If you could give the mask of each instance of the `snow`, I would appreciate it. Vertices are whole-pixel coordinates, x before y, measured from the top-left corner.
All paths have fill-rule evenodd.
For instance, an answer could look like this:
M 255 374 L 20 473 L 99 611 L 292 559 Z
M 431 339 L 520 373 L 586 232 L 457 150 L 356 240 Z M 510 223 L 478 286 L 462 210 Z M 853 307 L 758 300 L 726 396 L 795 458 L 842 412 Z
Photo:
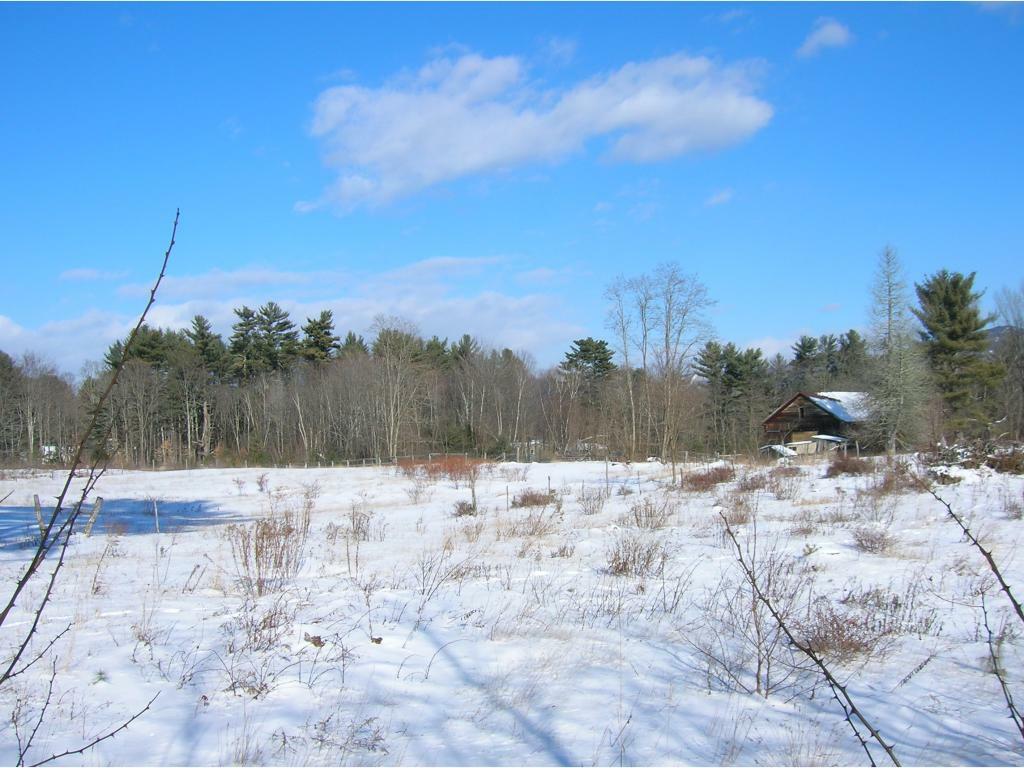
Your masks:
M 821 392 L 809 397 L 813 402 L 844 422 L 851 423 L 864 421 L 869 417 L 867 396 L 860 392 L 837 392 Z
M 805 669 L 765 697 L 744 691 L 756 668 L 730 623 L 743 617 L 736 558 L 717 515 L 747 509 L 734 523 L 744 547 L 776 548 L 810 590 L 794 609 L 794 622 L 823 606 L 846 612 L 877 604 L 892 630 L 875 649 L 833 662 L 855 701 L 909 764 L 1021 764 L 1024 754 L 989 664 L 976 596 L 987 575 L 985 564 L 929 495 L 915 492 L 878 494 L 879 476 L 824 478 L 825 463 L 809 459 L 787 470 L 737 465 L 737 479 L 700 494 L 671 488 L 672 469 L 660 463 L 610 464 L 590 462 L 495 466 L 476 484 L 480 515 L 454 517 L 454 504 L 471 498 L 464 480 L 414 481 L 389 468 L 108 472 L 96 487 L 104 505 L 91 537 L 75 534 L 34 649 L 71 624 L 48 658 L 3 688 L 0 764 L 18 762 L 16 719 L 23 739 L 35 722 L 56 659 L 55 690 L 27 763 L 84 743 L 123 722 L 159 693 L 150 710 L 117 736 L 56 764 L 177 765 L 240 763 L 418 765 L 721 764 L 864 763 L 867 759 L 827 690 Z M 957 467 L 938 490 L 984 534 L 1012 585 L 1024 583 L 1024 570 L 1016 553 L 1024 524 L 1009 513 L 1024 497 L 1022 478 Z M 246 597 L 233 551 L 233 527 L 300 509 L 303 498 L 312 499 L 310 534 L 298 573 L 262 597 Z M 0 476 L 0 538 L 0 577 L 10 586 L 29 558 L 35 520 L 31 496 L 53 499 L 64 479 L 60 473 L 8 471 Z M 664 553 L 664 569 L 641 578 L 609 572 L 609 553 L 622 541 L 647 543 Z M 15 641 L 42 586 L 31 587 L 0 634 L 5 651 Z M 1021 641 L 1011 634 L 1001 646 L 1016 698 L 1023 701 Z M 860 527 L 884 529 L 895 541 L 888 551 L 872 554 L 855 546 Z M 551 489 L 559 502 L 539 510 L 506 506 L 522 491 Z M 665 504 L 665 527 L 638 529 L 634 510 Z M 1003 596 L 992 590 L 987 604 L 994 627 L 1010 619 Z M 709 648 L 729 659 L 732 683 L 706 659 Z M 608 490 L 599 510 L 586 505 Z M 269 493 L 256 488 L 266 472 Z
M 841 443 L 848 442 L 846 438 L 839 437 L 825 434 L 818 434 L 812 436 L 812 440 L 820 440 L 828 442 Z

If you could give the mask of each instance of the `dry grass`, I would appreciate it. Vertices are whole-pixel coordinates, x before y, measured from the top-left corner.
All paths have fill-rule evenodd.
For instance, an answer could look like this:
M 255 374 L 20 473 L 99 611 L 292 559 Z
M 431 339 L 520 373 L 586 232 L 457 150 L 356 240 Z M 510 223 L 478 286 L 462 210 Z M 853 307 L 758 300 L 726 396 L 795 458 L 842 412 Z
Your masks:
M 1020 446 L 1014 446 L 1008 450 L 995 453 L 986 458 L 985 464 L 998 472 L 1014 474 L 1024 474 L 1024 449 Z
M 589 491 L 583 490 L 578 498 L 581 509 L 584 515 L 597 515 L 603 510 L 608 498 L 606 491 L 602 489 Z
M 872 554 L 884 554 L 890 551 L 894 545 L 896 540 L 894 536 L 885 526 L 878 524 L 866 524 L 855 527 L 852 532 L 855 547 L 860 551 Z
M 729 482 L 735 479 L 736 473 L 732 466 L 720 465 L 706 470 L 689 474 L 683 477 L 682 484 L 685 489 L 694 492 L 706 492 L 712 489 L 717 485 Z
M 1007 499 L 1004 504 L 1003 510 L 1005 515 L 1010 519 L 1015 520 L 1021 520 L 1024 516 L 1024 499 L 1020 500 L 1014 499 Z
M 526 508 L 543 507 L 556 502 L 557 494 L 553 491 L 547 491 L 536 489 L 526 489 L 512 498 L 511 507 L 516 508 Z
M 737 484 L 737 489 L 748 493 L 766 489 L 769 482 L 769 477 L 767 473 L 759 472 L 755 473 L 749 473 L 744 475 Z
M 617 537 L 608 550 L 608 568 L 610 573 L 620 576 L 630 576 L 642 578 L 659 575 L 663 572 L 667 555 L 663 544 L 655 539 L 643 534 L 628 532 Z
M 917 490 L 918 486 L 911 472 L 910 466 L 900 460 L 887 465 L 883 471 L 868 488 L 866 492 L 879 496 L 884 496 L 909 492 Z
M 641 529 L 655 530 L 663 528 L 668 525 L 670 520 L 678 508 L 664 496 L 659 499 L 655 499 L 648 495 L 632 505 L 629 511 L 621 520 L 623 524 L 634 526 Z
M 505 521 L 497 530 L 498 539 L 509 539 L 516 538 L 535 539 L 547 536 L 557 530 L 560 516 L 557 511 L 547 512 L 545 508 L 532 508 L 525 517 Z
M 229 541 L 237 575 L 246 594 L 257 598 L 277 590 L 296 576 L 303 565 L 310 524 L 310 517 L 319 489 L 309 488 L 299 505 L 272 494 L 268 516 L 251 525 L 231 525 L 226 530 L 225 535 Z
M 864 475 L 876 473 L 876 467 L 872 462 L 852 456 L 844 455 L 836 455 L 830 463 L 825 473 L 825 477 L 830 478 L 846 475 Z
M 453 516 L 458 517 L 473 516 L 477 515 L 477 510 L 471 502 L 463 500 L 461 500 L 454 503 Z
M 809 617 L 801 626 L 805 641 L 813 650 L 826 659 L 846 662 L 857 656 L 868 655 L 878 650 L 881 638 L 862 614 L 838 608 L 829 601 L 818 601 L 812 609 Z
M 794 498 L 799 487 L 799 480 L 801 473 L 798 467 L 780 466 L 771 470 L 768 475 L 765 488 L 779 500 L 786 500 Z

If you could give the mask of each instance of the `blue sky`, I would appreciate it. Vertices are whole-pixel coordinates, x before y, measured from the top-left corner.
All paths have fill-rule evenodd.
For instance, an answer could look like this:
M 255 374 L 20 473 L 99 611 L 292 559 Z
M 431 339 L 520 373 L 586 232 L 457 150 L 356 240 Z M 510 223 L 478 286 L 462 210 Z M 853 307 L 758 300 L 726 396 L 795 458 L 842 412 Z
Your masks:
M 541 365 L 553 364 L 579 335 L 605 336 L 603 291 L 616 274 L 637 275 L 669 260 L 698 275 L 717 303 L 710 317 L 718 337 L 776 352 L 801 335 L 865 328 L 869 286 L 878 251 L 888 243 L 897 248 L 912 281 L 943 268 L 976 272 L 988 307 L 998 288 L 1022 285 L 1024 246 L 1024 7 L 980 4 L 573 4 L 0 5 L 0 142 L 5 149 L 0 185 L 0 253 L 5 264 L 0 349 L 16 355 L 31 349 L 73 374 L 127 330 L 157 269 L 176 206 L 183 210 L 178 242 L 153 322 L 179 328 L 201 312 L 228 336 L 235 306 L 278 300 L 298 322 L 326 307 L 334 310 L 339 331 L 368 333 L 376 315 L 397 315 L 416 323 L 425 335 L 475 334 L 491 344 L 530 350 Z

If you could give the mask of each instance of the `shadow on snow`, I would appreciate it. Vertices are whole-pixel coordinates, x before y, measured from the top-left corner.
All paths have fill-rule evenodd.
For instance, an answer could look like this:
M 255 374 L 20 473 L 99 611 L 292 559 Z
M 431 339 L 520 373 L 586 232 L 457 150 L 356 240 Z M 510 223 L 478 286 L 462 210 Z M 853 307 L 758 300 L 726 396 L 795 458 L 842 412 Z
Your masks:
M 157 515 L 150 499 L 104 499 L 100 513 L 92 529 L 93 534 L 112 533 L 130 535 L 156 533 L 158 519 L 160 533 L 172 533 L 248 521 L 251 517 L 232 512 L 226 512 L 206 501 L 157 501 Z M 11 549 L 37 546 L 39 531 L 35 511 L 31 506 L 2 506 L 0 510 L 0 549 Z M 79 516 L 75 528 L 76 535 L 83 533 L 93 509 L 90 502 Z M 44 523 L 53 510 L 44 504 L 42 510 Z M 67 512 L 63 511 L 59 521 L 66 519 Z

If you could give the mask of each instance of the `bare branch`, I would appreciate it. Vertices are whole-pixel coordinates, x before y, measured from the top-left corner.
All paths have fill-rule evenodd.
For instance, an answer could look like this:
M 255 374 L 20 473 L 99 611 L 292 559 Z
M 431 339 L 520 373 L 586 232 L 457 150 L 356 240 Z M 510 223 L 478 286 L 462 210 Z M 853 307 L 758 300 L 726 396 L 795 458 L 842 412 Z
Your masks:
M 65 628 L 51 639 L 44 648 L 34 658 L 19 669 L 11 673 L 7 678 L 10 679 L 18 676 L 26 671 L 43 658 L 54 645 L 72 628 L 72 624 L 69 623 Z
M 1005 672 L 1001 665 L 1001 655 L 996 645 L 996 638 L 990 625 L 984 591 L 981 595 L 981 607 L 984 625 L 987 635 L 987 642 L 993 673 L 999 682 L 1003 696 L 1008 708 L 1012 720 L 1024 740 L 1024 720 L 1016 706 L 1007 682 Z
M 107 385 L 94 406 L 91 418 L 78 443 L 64 484 L 56 500 L 55 506 L 47 521 L 36 550 L 24 573 L 17 582 L 5 606 L 0 612 L 0 626 L 4 625 L 24 589 L 36 574 L 54 545 L 60 543 L 60 556 L 51 574 L 47 588 L 34 611 L 34 618 L 17 650 L 0 677 L 0 686 L 10 679 L 14 669 L 38 628 L 43 611 L 48 603 L 58 574 L 62 566 L 73 529 L 89 493 L 103 472 L 103 468 L 96 472 L 100 462 L 99 455 L 94 460 L 79 500 L 63 522 L 58 525 L 70 487 L 82 462 L 85 449 L 95 432 L 105 405 L 118 380 L 130 350 L 155 300 L 158 288 L 165 276 L 168 262 L 175 243 L 175 238 L 180 216 L 178 209 L 174 219 L 170 241 L 165 252 L 160 272 L 150 292 L 149 299 L 127 341 L 121 358 L 117 363 Z M 105 442 L 110 430 L 109 424 L 101 436 L 101 442 Z
M 48 758 L 36 763 L 32 763 L 33 767 L 44 765 L 58 759 L 72 755 L 82 754 L 103 741 L 110 739 L 123 730 L 125 730 L 136 720 L 149 710 L 153 703 L 158 698 L 159 694 L 158 692 L 147 704 L 144 708 L 133 715 L 126 721 L 116 728 L 97 738 L 82 747 L 72 750 L 68 750 L 61 753 L 52 755 Z
M 886 743 L 879 732 L 866 718 L 856 705 L 843 685 L 838 681 L 818 654 L 808 645 L 799 641 L 789 628 L 784 619 L 762 590 L 754 572 L 745 559 L 742 548 L 723 510 L 718 510 L 727 534 L 736 549 L 738 561 L 751 587 L 755 594 L 772 616 L 790 643 L 809 658 L 822 674 L 843 711 L 846 720 L 864 749 L 872 765 L 876 765 L 867 742 L 854 722 L 854 717 L 865 728 L 873 739 L 881 746 L 895 766 L 901 765 L 895 754 L 892 745 Z
M 35 724 L 24 745 L 20 745 L 18 764 L 19 766 L 24 765 L 25 756 L 31 746 L 38 731 L 43 722 L 47 710 L 52 699 L 54 685 L 57 673 L 56 668 L 56 659 L 53 659 L 52 670 L 48 683 L 48 688 L 46 698 L 40 710 Z
M 965 522 L 962 517 L 955 513 L 951 505 L 936 493 L 929 484 L 924 481 L 920 476 L 914 476 L 918 486 L 929 493 L 933 498 L 945 507 L 949 516 L 960 528 L 965 537 L 982 555 L 986 561 L 990 570 L 997 580 L 1001 589 L 1006 595 L 1019 619 L 1024 623 L 1024 609 L 1013 593 L 1010 586 L 1005 579 L 990 550 L 986 549 Z

